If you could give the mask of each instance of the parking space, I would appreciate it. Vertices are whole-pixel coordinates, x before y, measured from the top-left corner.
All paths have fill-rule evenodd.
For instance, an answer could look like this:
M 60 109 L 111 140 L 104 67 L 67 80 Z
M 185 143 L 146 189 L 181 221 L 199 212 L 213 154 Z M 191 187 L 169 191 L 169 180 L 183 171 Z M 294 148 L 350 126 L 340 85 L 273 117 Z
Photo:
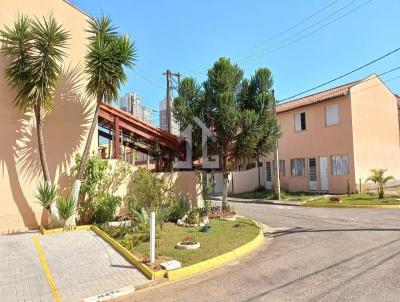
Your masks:
M 135 287 L 149 281 L 148 279 L 129 263 L 109 245 L 94 233 L 90 231 L 80 231 L 78 232 L 68 232 L 55 235 L 44 236 L 36 234 L 10 235 L 0 237 L 0 256 L 2 260 L 0 267 L 1 301 L 54 301 L 57 295 L 64 301 L 81 301 L 85 298 L 131 285 Z M 33 237 L 36 235 L 49 270 L 46 274 L 44 266 L 40 261 L 38 251 L 34 244 Z M 57 293 L 53 296 L 48 280 L 50 275 L 54 283 Z

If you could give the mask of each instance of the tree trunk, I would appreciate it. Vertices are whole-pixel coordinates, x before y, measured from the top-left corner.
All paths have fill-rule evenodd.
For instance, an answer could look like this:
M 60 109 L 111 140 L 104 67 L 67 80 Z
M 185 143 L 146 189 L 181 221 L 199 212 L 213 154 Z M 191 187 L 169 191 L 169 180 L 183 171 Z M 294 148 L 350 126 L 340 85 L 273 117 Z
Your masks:
M 261 184 L 260 171 L 259 158 L 257 158 L 257 162 L 258 176 L 258 181 L 259 185 L 258 188 L 260 191 L 261 187 Z
M 228 184 L 228 179 L 229 173 L 227 172 L 223 172 L 223 179 L 222 196 L 222 209 L 227 209 L 229 207 L 227 199 L 229 183 Z
M 78 209 L 78 198 L 85 167 L 89 154 L 91 145 L 93 138 L 94 133 L 97 123 L 97 118 L 100 105 L 101 105 L 102 97 L 98 97 L 96 106 L 91 126 L 89 131 L 84 150 L 80 163 L 76 178 L 75 179 L 72 190 L 71 195 L 75 203 L 76 207 L 76 212 Z M 75 219 L 71 219 L 71 223 L 75 224 Z
M 37 135 L 40 160 L 44 178 L 45 182 L 46 182 L 51 185 L 51 181 L 50 179 L 48 167 L 47 160 L 44 143 L 42 127 L 41 113 L 40 104 L 39 104 L 34 107 L 35 120 L 36 120 Z

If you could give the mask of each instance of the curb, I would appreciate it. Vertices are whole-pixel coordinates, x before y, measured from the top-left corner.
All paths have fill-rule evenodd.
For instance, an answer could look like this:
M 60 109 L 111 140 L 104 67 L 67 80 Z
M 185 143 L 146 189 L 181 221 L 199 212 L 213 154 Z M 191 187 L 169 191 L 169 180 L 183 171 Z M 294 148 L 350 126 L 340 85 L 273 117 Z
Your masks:
M 132 253 L 111 237 L 101 230 L 96 226 L 92 225 L 91 230 L 93 231 L 114 248 L 118 252 L 122 255 L 132 264 L 136 267 L 149 279 L 154 280 L 161 278 L 165 276 L 166 272 L 165 270 L 153 271 L 151 270 L 136 257 Z
M 391 209 L 400 209 L 400 205 L 347 205 L 335 204 L 321 205 L 305 204 L 301 206 L 303 207 L 316 208 L 372 208 Z
M 42 226 L 40 226 L 40 230 L 43 235 L 59 234 L 65 232 L 85 230 L 91 230 L 112 246 L 115 250 L 125 257 L 128 261 L 138 269 L 148 278 L 152 280 L 157 280 L 164 277 L 168 278 L 168 281 L 174 281 L 183 279 L 192 275 L 210 270 L 231 261 L 252 251 L 262 244 L 265 239 L 262 226 L 253 219 L 247 218 L 256 225 L 259 230 L 258 235 L 253 239 L 247 243 L 233 250 L 201 262 L 172 271 L 159 270 L 154 272 L 144 264 L 127 249 L 96 226 L 94 225 L 89 225 L 77 226 L 71 230 L 65 230 L 61 228 L 51 230 L 47 230 Z
M 298 207 L 303 205 L 301 204 L 296 204 L 288 202 L 275 202 L 264 199 L 256 199 L 240 200 L 232 199 L 228 198 L 228 202 L 232 202 L 252 204 L 257 204 L 274 205 L 291 206 Z M 221 199 L 211 197 L 210 199 L 214 201 L 221 201 Z
M 84 230 L 86 231 L 90 230 L 92 226 L 91 225 L 87 225 L 75 226 L 71 228 L 73 229 L 68 229 L 60 228 L 52 229 L 48 230 L 43 226 L 41 224 L 39 228 L 42 235 L 47 235 L 58 234 L 66 232 L 80 231 Z
M 240 256 L 244 255 L 255 249 L 264 242 L 264 235 L 261 227 L 258 223 L 251 219 L 250 219 L 259 229 L 259 233 L 254 239 L 247 243 L 231 251 L 198 263 L 172 271 L 168 271 L 166 275 L 169 281 L 174 281 L 182 279 L 198 273 L 204 272 L 221 265 L 234 260 Z

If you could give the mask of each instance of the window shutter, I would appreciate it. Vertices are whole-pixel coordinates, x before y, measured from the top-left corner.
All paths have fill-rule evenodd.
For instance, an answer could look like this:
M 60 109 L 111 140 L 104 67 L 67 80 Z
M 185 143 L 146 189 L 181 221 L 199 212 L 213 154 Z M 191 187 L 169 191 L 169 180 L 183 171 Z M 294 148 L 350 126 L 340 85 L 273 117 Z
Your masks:
M 294 116 L 295 122 L 295 131 L 297 132 L 301 131 L 301 115 L 300 113 L 296 113 Z

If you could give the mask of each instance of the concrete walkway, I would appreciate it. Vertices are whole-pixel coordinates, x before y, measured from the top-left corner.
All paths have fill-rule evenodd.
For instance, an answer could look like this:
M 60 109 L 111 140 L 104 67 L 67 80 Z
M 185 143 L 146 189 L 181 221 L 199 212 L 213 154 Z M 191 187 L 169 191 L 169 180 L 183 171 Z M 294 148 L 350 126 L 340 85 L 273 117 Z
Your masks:
M 150 281 L 129 263 L 109 245 L 94 233 L 90 231 L 80 231 L 44 236 L 36 234 L 10 235 L 0 236 L 0 259 L 7 259 L 0 262 L 0 301 L 54 301 L 48 281 L 48 277 L 44 273 L 43 265 L 39 259 L 39 255 L 33 241 L 33 236 L 39 236 L 39 242 L 59 295 L 62 301 L 81 301 L 85 298 L 97 295 L 108 291 L 122 288 L 131 285 L 135 287 Z

